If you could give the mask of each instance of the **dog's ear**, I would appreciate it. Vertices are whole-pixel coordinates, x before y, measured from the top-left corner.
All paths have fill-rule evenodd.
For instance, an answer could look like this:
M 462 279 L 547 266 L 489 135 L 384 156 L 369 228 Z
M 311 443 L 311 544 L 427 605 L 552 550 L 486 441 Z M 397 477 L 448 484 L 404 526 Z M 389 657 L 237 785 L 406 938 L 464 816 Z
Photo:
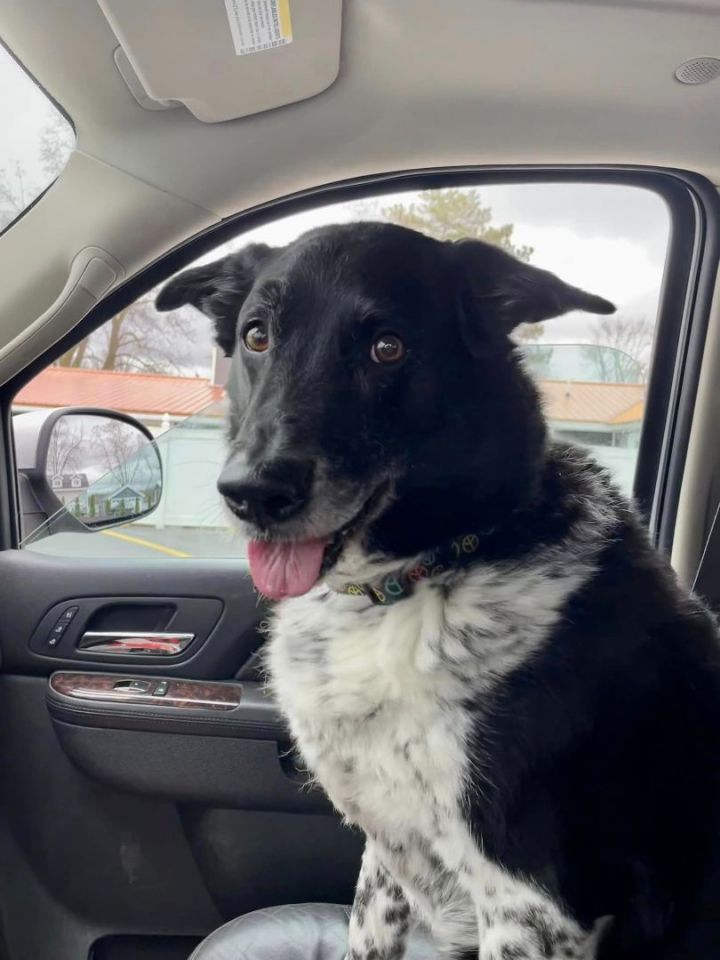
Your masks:
M 157 311 L 170 311 L 189 303 L 208 316 L 214 323 L 216 341 L 227 356 L 231 356 L 235 347 L 238 314 L 260 270 L 280 248 L 273 248 L 263 244 L 251 244 L 238 252 L 213 262 L 184 271 L 173 278 L 162 288 L 155 301 Z
M 540 322 L 574 310 L 580 310 L 597 314 L 612 314 L 617 309 L 610 301 L 565 283 L 551 272 L 525 264 L 501 249 L 482 241 L 466 240 L 451 244 L 451 254 L 460 271 L 458 279 L 462 300 L 462 330 L 464 338 L 471 349 L 477 349 L 488 336 L 499 333 L 507 337 L 519 324 Z

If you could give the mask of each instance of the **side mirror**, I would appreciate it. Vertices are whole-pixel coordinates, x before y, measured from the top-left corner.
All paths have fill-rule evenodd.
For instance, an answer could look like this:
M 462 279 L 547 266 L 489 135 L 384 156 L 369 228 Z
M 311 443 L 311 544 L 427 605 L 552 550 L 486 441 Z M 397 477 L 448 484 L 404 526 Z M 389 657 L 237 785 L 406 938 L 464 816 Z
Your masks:
M 157 507 L 162 493 L 163 476 L 161 459 L 152 434 L 143 424 L 126 414 L 94 408 L 62 408 L 50 411 L 39 411 L 16 415 L 13 420 L 23 519 L 23 539 L 32 534 L 34 539 L 63 531 L 88 531 L 114 526 L 146 516 Z

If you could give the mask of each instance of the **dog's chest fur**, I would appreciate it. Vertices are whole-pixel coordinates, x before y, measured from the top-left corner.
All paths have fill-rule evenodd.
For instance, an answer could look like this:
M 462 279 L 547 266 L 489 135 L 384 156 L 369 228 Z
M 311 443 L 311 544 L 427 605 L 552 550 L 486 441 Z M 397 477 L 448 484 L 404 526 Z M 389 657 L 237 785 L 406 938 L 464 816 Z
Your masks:
M 410 899 L 445 941 L 463 945 L 477 942 L 476 892 L 470 893 L 472 883 L 501 890 L 505 906 L 538 902 L 538 892 L 484 860 L 461 815 L 469 771 L 468 736 L 481 711 L 483 694 L 539 649 L 557 621 L 565 600 L 590 574 L 588 559 L 566 552 L 539 557 L 511 573 L 501 567 L 478 565 L 464 575 L 419 585 L 412 596 L 390 607 L 374 607 L 364 598 L 347 597 L 320 586 L 304 597 L 279 605 L 267 659 L 272 686 L 306 762 L 339 810 L 376 842 L 387 865 Z M 482 770 L 474 769 L 474 782 L 482 782 Z
M 324 594 L 285 604 L 276 622 L 270 663 L 273 683 L 307 763 L 341 810 L 368 831 L 372 820 L 392 818 L 392 796 L 402 794 L 405 804 L 417 792 L 414 777 L 427 769 L 432 752 L 445 773 L 432 798 L 447 801 L 448 779 L 457 784 L 462 762 L 457 733 L 440 705 L 432 674 L 417 661 L 422 658 L 423 610 L 434 620 L 439 612 L 436 598 L 425 594 L 389 609 L 367 608 L 367 601 Z

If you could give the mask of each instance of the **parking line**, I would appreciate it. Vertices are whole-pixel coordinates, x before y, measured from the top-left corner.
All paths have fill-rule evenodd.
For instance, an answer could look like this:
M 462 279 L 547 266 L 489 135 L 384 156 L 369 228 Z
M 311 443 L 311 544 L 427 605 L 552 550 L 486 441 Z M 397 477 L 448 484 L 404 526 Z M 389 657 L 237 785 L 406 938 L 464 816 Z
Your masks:
M 179 558 L 188 558 L 192 556 L 189 553 L 149 541 L 145 539 L 121 533 L 111 530 L 102 530 L 100 532 L 107 536 L 122 540 L 139 546 L 146 547 L 171 556 Z

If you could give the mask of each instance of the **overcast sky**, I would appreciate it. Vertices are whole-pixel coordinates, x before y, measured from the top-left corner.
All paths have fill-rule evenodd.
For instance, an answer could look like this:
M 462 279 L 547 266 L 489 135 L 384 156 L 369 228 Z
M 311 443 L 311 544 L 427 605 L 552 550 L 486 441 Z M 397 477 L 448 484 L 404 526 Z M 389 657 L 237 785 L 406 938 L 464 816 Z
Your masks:
M 655 319 L 669 233 L 669 215 L 664 201 L 652 191 L 611 185 L 555 184 L 506 185 L 480 187 L 482 201 L 491 207 L 495 224 L 513 223 L 515 227 L 513 239 L 516 244 L 533 246 L 532 263 L 553 271 L 569 282 L 614 301 L 621 313 Z M 350 201 L 291 216 L 248 232 L 228 245 L 232 247 L 259 240 L 271 244 L 283 244 L 316 225 L 352 220 L 367 215 L 367 201 Z M 571 314 L 544 324 L 544 340 L 556 342 L 587 341 L 593 319 L 581 314 Z M 415 192 L 385 196 L 377 202 L 380 207 L 396 202 L 410 203 L 418 198 Z
M 615 301 L 621 313 L 654 319 L 668 239 L 669 219 L 664 202 L 652 192 L 635 188 L 604 185 L 537 184 L 481 187 L 482 200 L 492 208 L 495 224 L 515 224 L 514 242 L 534 247 L 532 263 L 556 272 L 567 281 Z M 45 187 L 39 156 L 40 135 L 53 111 L 44 95 L 0 47 L 0 163 L 0 170 L 12 170 L 19 160 L 26 172 L 26 184 L 34 180 L 37 193 Z M 284 244 L 312 226 L 367 217 L 367 200 L 326 206 L 310 212 L 287 217 L 243 235 L 241 242 L 261 240 L 273 244 Z M 544 324 L 544 340 L 558 342 L 588 340 L 592 320 L 582 315 L 571 315 Z M 412 203 L 414 194 L 386 196 L 377 204 L 386 205 L 397 199 Z

